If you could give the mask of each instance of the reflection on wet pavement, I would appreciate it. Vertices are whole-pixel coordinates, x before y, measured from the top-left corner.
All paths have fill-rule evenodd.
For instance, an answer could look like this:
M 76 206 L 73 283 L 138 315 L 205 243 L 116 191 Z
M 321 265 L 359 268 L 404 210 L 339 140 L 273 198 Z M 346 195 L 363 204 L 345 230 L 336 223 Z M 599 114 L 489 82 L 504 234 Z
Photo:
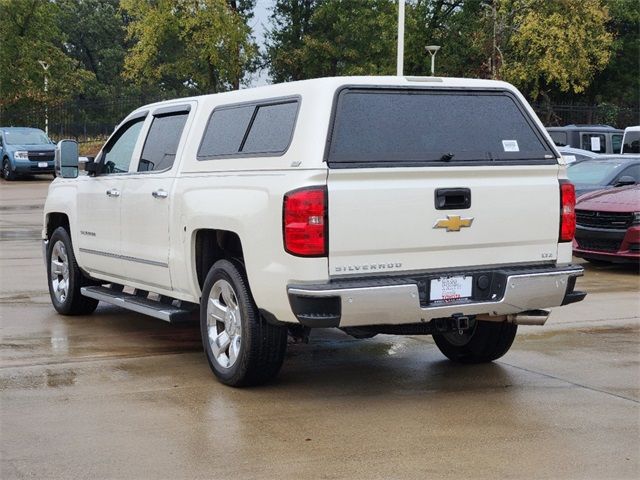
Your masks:
M 41 213 L 31 205 L 36 197 L 44 199 L 46 182 L 0 184 L 4 209 L 0 209 L 0 359 L 0 478 L 394 478 L 639 478 L 640 308 L 638 273 L 626 267 L 587 267 L 587 273 L 578 286 L 590 292 L 585 302 L 555 310 L 546 327 L 522 327 L 512 350 L 497 363 L 475 366 L 456 365 L 444 359 L 429 337 L 380 336 L 358 341 L 336 330 L 315 331 L 308 344 L 290 345 L 283 369 L 276 383 L 258 388 L 241 390 L 224 387 L 214 380 L 203 356 L 198 324 L 171 325 L 110 306 L 100 306 L 93 316 L 59 317 L 49 304 L 39 242 Z

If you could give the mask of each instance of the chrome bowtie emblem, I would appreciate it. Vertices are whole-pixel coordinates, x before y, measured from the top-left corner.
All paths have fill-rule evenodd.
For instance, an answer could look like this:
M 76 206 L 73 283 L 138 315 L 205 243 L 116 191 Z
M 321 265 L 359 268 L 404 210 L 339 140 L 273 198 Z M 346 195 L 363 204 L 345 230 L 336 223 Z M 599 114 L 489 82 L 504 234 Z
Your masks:
M 457 215 L 447 215 L 447 219 L 440 219 L 435 222 L 433 228 L 446 228 L 446 232 L 456 231 L 460 231 L 464 227 L 469 227 L 472 225 L 474 218 L 462 218 Z

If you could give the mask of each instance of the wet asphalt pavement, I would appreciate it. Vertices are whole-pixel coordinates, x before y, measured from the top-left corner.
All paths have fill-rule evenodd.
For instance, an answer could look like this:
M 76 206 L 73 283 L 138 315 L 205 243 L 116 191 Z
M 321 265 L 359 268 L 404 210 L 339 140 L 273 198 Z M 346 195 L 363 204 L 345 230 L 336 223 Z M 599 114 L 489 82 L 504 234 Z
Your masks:
M 586 266 L 587 272 L 577 285 L 590 293 L 583 303 L 555 309 L 545 327 L 521 327 L 511 352 L 491 365 L 461 366 L 446 361 L 429 337 L 378 336 L 368 340 L 355 340 L 335 330 L 315 331 L 308 345 L 291 345 L 278 381 L 266 387 L 240 390 L 223 386 L 214 379 L 203 356 L 198 325 L 176 326 L 102 304 L 94 314 L 86 317 L 59 317 L 50 305 L 40 247 L 41 211 L 49 179 L 0 183 L 0 478 L 134 478 L 269 478 L 512 478 L 597 479 L 640 478 L 640 278 L 633 268 Z

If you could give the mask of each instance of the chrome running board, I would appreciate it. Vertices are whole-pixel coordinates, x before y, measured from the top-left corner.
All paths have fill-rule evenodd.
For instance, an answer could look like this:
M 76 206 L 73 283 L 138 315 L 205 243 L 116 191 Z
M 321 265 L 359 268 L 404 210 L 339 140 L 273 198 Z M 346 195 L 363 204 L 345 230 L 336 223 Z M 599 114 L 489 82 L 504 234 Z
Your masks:
M 92 298 L 136 312 L 157 318 L 172 323 L 188 321 L 194 321 L 197 317 L 198 309 L 198 305 L 162 297 L 158 300 L 148 298 L 148 292 L 136 291 L 133 294 L 125 292 L 117 288 L 111 288 L 103 286 L 81 287 L 82 295 Z

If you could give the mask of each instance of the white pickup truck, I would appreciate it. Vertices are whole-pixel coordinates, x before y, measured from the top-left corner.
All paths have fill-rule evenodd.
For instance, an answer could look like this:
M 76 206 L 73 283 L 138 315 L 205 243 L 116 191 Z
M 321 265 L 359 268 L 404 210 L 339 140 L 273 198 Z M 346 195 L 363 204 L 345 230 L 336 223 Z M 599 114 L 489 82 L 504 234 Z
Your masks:
M 134 110 L 115 130 L 84 175 L 78 175 L 77 144 L 65 140 L 58 145 L 56 160 L 58 176 L 48 191 L 42 232 L 52 305 L 63 315 L 88 314 L 102 301 L 170 321 L 181 320 L 199 311 L 204 350 L 212 370 L 222 383 L 237 386 L 261 383 L 275 376 L 283 363 L 288 334 L 303 338 L 313 327 L 337 327 L 360 339 L 378 334 L 432 334 L 439 349 L 452 360 L 471 363 L 492 361 L 508 352 L 520 323 L 544 324 L 548 308 L 580 301 L 586 294 L 573 289 L 583 269 L 571 264 L 575 222 L 573 186 L 566 180 L 564 162 L 534 112 L 516 88 L 504 82 L 432 77 L 345 77 L 318 79 L 156 103 Z

